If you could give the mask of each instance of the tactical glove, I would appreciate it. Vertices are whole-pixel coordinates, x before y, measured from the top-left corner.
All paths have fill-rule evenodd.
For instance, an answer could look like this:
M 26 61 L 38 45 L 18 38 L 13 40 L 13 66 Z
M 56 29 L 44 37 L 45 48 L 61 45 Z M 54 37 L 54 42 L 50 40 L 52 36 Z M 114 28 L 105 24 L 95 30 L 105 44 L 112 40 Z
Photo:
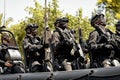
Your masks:
M 103 44 L 95 44 L 97 45 L 93 45 L 92 44 L 91 49 L 100 49 L 105 45 Z
M 32 44 L 34 45 L 30 45 L 29 48 L 30 51 L 35 51 L 43 47 L 44 46 L 40 45 Z
M 115 47 L 111 46 L 113 45 L 107 44 L 103 46 L 108 49 L 113 49 Z
M 44 46 L 40 45 L 36 45 L 37 50 L 38 49 L 40 49 Z

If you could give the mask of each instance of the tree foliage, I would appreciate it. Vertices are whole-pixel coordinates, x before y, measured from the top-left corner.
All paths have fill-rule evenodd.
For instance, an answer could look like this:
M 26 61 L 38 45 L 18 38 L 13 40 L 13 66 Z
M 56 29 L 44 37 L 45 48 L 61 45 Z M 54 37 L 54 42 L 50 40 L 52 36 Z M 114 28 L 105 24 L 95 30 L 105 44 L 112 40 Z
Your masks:
M 107 29 L 108 27 L 111 31 L 115 32 L 115 24 L 118 19 L 120 19 L 120 0 L 99 0 L 98 3 L 98 4 L 102 3 L 106 3 L 106 15 L 107 25 Z
M 82 8 L 81 8 L 76 11 L 76 15 L 75 16 L 68 14 L 70 13 L 64 14 L 63 13 L 63 12 L 59 10 L 58 0 L 52 0 L 52 3 L 48 3 L 46 10 L 48 14 L 48 25 L 53 32 L 54 28 L 54 23 L 57 18 L 62 17 L 67 17 L 69 20 L 69 28 L 72 29 L 76 30 L 77 32 L 77 37 L 78 35 L 78 28 L 80 27 L 82 29 L 83 37 L 84 39 L 88 39 L 89 33 L 95 28 L 91 27 L 90 20 L 88 17 L 83 17 L 83 13 L 81 12 L 83 12 Z M 43 31 L 45 27 L 45 6 L 43 6 L 36 0 L 34 0 L 34 5 L 33 7 L 29 6 L 31 7 L 27 7 L 26 6 L 25 11 L 30 15 L 26 16 L 26 18 L 22 20 L 17 24 L 13 25 L 9 28 L 14 34 L 21 51 L 21 52 L 23 51 L 22 48 L 22 42 L 25 36 L 25 28 L 28 23 L 30 23 L 37 24 L 39 27 L 39 35 L 42 36 Z M 109 9 L 109 7 L 106 12 L 107 25 L 108 25 L 107 27 L 111 29 L 113 31 L 114 31 L 114 27 L 113 27 L 115 23 L 113 15 L 115 15 L 114 12 L 120 13 L 119 12 L 118 10 L 114 10 L 115 9 L 114 8 Z M 112 7 L 113 3 L 112 3 L 115 0 L 111 0 L 112 1 L 111 3 L 110 0 L 98 0 L 100 1 L 98 3 L 106 1 L 108 5 L 108 6 Z M 0 14 L 0 26 L 2 23 L 2 16 L 4 15 Z M 12 20 L 13 19 L 8 19 L 8 22 Z M 116 3 L 114 3 L 114 4 L 118 4 Z M 110 9 L 114 9 L 112 10 Z M 112 13 L 110 12 L 112 11 Z
M 7 27 L 12 21 L 13 23 L 13 18 L 10 17 L 6 19 L 4 19 L 3 13 L 0 13 L 0 26 L 4 26 L 3 25 Z
M 83 34 L 83 38 L 86 39 L 87 39 L 89 34 L 93 29 L 90 24 L 90 19 L 88 17 L 84 17 L 83 19 L 82 15 L 83 14 L 82 11 L 81 7 L 77 12 L 76 10 L 76 16 L 71 15 L 67 13 L 68 14 L 63 14 L 63 12 L 59 10 L 58 0 L 52 0 L 52 3 L 49 3 L 47 8 L 48 18 L 48 24 L 51 30 L 53 31 L 54 29 L 54 23 L 56 19 L 60 17 L 64 17 L 64 16 L 68 18 L 69 20 L 69 26 L 71 29 L 75 29 L 77 32 L 78 27 L 80 27 L 82 30 Z M 45 26 L 45 22 L 44 18 L 45 14 L 45 6 L 42 6 L 38 1 L 34 0 L 34 7 L 27 7 L 26 6 L 25 11 L 29 13 L 29 16 L 26 16 L 25 20 L 20 21 L 19 23 L 11 26 L 10 29 L 15 35 L 17 42 L 18 43 L 21 50 L 22 52 L 22 43 L 23 39 L 25 36 L 25 28 L 28 23 L 33 23 L 38 25 L 39 27 L 39 34 L 41 37 Z
M 98 4 L 102 2 L 108 3 L 107 4 L 107 9 L 109 10 L 113 10 L 114 16 L 116 19 L 120 19 L 120 0 L 99 0 L 98 3 Z

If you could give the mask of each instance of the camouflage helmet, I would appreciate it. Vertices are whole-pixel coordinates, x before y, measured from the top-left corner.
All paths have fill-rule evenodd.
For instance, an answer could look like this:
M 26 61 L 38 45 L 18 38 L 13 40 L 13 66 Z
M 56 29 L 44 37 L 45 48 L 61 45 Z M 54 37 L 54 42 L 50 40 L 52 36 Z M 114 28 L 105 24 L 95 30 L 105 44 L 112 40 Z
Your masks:
M 38 25 L 36 24 L 28 24 L 25 29 L 25 30 L 34 28 L 38 28 Z
M 65 17 L 63 17 L 61 21 L 63 22 L 67 22 L 68 24 L 69 20 L 69 19 Z
M 120 19 L 115 25 L 116 27 L 120 26 Z
M 59 24 L 61 20 L 61 18 L 57 18 L 55 22 L 54 21 L 54 26 L 57 26 L 58 22 Z
M 28 24 L 25 29 L 25 30 L 30 29 L 33 25 L 32 24 Z
M 104 18 L 104 14 L 97 14 L 91 18 L 91 26 L 95 26 L 94 23 L 94 22 L 100 18 L 102 15 Z
M 32 24 L 34 25 L 30 28 L 38 28 L 38 25 L 36 24 Z

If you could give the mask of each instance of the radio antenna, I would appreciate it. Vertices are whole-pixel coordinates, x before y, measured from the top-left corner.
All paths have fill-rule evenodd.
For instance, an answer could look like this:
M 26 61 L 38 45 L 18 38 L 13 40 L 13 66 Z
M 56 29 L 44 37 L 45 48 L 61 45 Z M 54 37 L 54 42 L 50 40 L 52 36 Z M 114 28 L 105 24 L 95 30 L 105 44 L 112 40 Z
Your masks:
M 3 19 L 3 25 L 6 26 L 5 24 L 5 20 L 6 16 L 5 17 L 6 13 L 6 0 L 4 0 L 4 11 L 3 16 L 4 14 Z
M 48 28 L 48 19 L 47 6 L 47 0 L 45 0 L 45 17 L 44 15 L 45 21 L 45 28 Z

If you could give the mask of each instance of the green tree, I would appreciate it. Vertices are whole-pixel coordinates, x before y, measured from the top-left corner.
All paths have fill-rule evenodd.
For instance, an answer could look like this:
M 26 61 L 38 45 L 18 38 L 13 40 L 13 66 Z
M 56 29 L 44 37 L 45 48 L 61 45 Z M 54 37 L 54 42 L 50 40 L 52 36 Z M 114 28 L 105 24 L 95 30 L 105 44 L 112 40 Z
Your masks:
M 107 9 L 109 10 L 113 10 L 114 16 L 116 19 L 120 19 L 120 0 L 99 0 L 98 3 L 98 4 L 102 2 L 108 3 L 107 4 Z
M 12 21 L 13 23 L 13 19 L 10 17 L 5 20 L 5 23 L 3 20 L 4 17 L 2 13 L 0 13 L 0 26 L 4 26 L 3 25 L 7 27 Z
M 48 25 L 52 31 L 54 28 L 54 23 L 57 18 L 65 16 L 65 17 L 69 18 L 69 25 L 71 29 L 75 29 L 77 32 L 78 27 L 81 27 L 82 29 L 84 39 L 87 39 L 89 34 L 93 29 L 90 24 L 89 21 L 90 23 L 90 19 L 88 17 L 84 17 L 83 19 L 82 14 L 82 9 L 80 9 L 76 12 L 78 12 L 78 15 L 74 16 L 67 13 L 68 14 L 63 14 L 63 12 L 59 10 L 58 0 L 52 0 L 52 3 L 49 3 L 47 8 L 48 18 Z M 30 17 L 26 16 L 25 20 L 20 21 L 19 23 L 11 26 L 10 29 L 15 35 L 15 37 L 19 46 L 22 52 L 22 43 L 23 39 L 25 36 L 25 28 L 28 23 L 34 23 L 38 25 L 39 27 L 39 35 L 42 35 L 45 25 L 44 22 L 45 24 L 44 20 L 45 22 L 44 18 L 45 12 L 45 6 L 43 6 L 35 0 L 34 1 L 34 7 L 27 7 L 26 6 L 25 11 L 29 13 L 29 16 Z
M 111 31 L 115 32 L 115 27 L 114 27 L 117 19 L 120 19 L 120 7 L 119 9 L 120 5 L 120 0 L 99 0 L 97 4 L 104 3 L 106 4 L 106 9 L 105 13 L 107 25 L 107 29 L 108 27 Z

